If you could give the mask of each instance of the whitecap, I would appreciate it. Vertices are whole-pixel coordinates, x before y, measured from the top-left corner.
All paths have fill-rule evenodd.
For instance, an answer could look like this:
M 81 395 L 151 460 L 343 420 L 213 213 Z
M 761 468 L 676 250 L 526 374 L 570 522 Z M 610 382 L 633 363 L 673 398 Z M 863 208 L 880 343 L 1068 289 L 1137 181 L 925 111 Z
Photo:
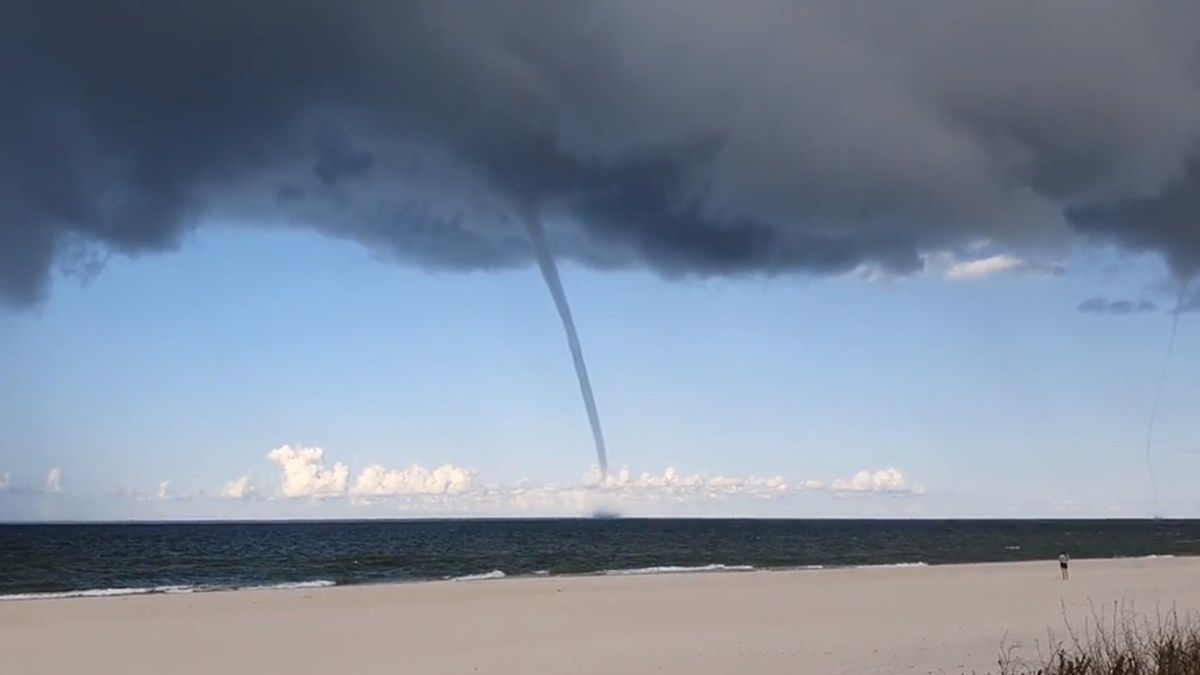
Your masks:
M 914 562 L 903 562 L 883 564 L 860 565 L 855 567 L 861 569 L 884 568 L 916 568 L 927 567 L 928 563 L 921 561 L 916 561 Z
M 464 575 L 456 577 L 452 577 L 450 581 L 475 581 L 505 578 L 507 576 L 502 570 L 495 570 L 485 573 Z
M 641 575 L 695 573 L 706 572 L 746 572 L 755 570 L 754 566 L 744 565 L 711 564 L 700 566 L 655 566 L 640 568 L 608 570 L 602 571 L 603 575 Z
M 76 598 L 114 597 L 118 596 L 141 595 L 159 593 L 183 593 L 192 592 L 195 588 L 188 586 L 156 586 L 154 587 L 130 587 L 87 589 L 71 591 L 19 593 L 15 594 L 0 595 L 0 601 L 35 600 L 42 600 Z

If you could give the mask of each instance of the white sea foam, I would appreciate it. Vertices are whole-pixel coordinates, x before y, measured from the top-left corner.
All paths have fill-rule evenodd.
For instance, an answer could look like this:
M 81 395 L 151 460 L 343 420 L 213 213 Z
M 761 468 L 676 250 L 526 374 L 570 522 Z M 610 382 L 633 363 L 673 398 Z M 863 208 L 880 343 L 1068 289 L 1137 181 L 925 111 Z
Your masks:
M 886 568 L 915 568 L 926 567 L 929 565 L 925 562 L 917 561 L 915 562 L 904 562 L 884 564 L 860 565 L 855 567 L 859 569 Z
M 450 581 L 475 581 L 505 578 L 507 576 L 502 570 L 495 570 L 485 573 L 465 575 L 451 578 Z
M 150 594 L 155 593 L 171 593 L 190 592 L 191 587 L 175 586 L 160 586 L 156 587 L 140 587 L 118 588 L 89 589 L 74 591 L 23 593 L 0 595 L 0 601 L 33 600 L 97 597 L 107 597 Z
M 106 588 L 56 592 L 40 592 L 0 595 L 0 601 L 44 600 L 59 599 L 109 597 L 157 594 L 183 594 L 235 590 L 277 590 L 330 587 L 336 585 L 334 581 L 322 580 L 313 580 L 309 581 L 280 583 L 268 585 L 236 587 L 228 586 L 208 586 L 202 587 L 187 585 L 167 585 L 147 587 Z
M 260 586 L 242 587 L 246 589 L 283 590 L 321 588 L 336 586 L 336 582 L 328 580 L 309 580 L 311 581 L 291 582 L 286 582 Z
M 713 572 L 746 572 L 755 570 L 754 566 L 744 565 L 733 565 L 712 564 L 700 566 L 656 566 L 641 568 L 606 570 L 601 574 L 618 576 L 629 575 L 675 574 L 686 573 Z

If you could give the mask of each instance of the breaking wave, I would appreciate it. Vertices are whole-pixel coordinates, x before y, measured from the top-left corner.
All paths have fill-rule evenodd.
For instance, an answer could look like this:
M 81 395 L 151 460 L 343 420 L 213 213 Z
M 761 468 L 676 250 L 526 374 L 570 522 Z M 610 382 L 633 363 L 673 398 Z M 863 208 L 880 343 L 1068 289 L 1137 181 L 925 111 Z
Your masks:
M 711 564 L 696 566 L 676 566 L 672 565 L 625 569 L 607 570 L 600 572 L 604 575 L 641 575 L 664 574 L 696 573 L 705 572 L 745 572 L 754 571 L 758 568 L 748 565 L 736 565 Z
M 471 574 L 453 577 L 449 581 L 475 581 L 497 579 L 505 578 L 507 576 L 502 570 L 493 570 L 489 572 L 477 574 Z
M 202 592 L 214 592 L 240 590 L 282 590 L 333 587 L 337 582 L 326 580 L 311 580 L 296 582 L 286 582 L 264 585 L 226 586 L 167 585 L 147 587 L 105 588 L 52 592 L 37 592 L 0 595 L 0 601 L 49 600 L 75 598 L 92 598 L 163 594 L 186 594 Z

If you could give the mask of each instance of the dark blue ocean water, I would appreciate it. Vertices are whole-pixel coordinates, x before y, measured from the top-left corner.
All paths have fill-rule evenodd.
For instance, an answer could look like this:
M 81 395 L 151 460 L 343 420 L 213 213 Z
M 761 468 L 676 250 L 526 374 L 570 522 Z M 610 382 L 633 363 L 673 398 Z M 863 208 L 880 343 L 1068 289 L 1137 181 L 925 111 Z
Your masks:
M 1200 554 L 1200 521 L 950 521 L 565 519 L 561 520 L 488 520 L 226 523 L 64 524 L 0 525 L 0 597 L 39 594 L 110 594 L 132 592 L 170 592 L 268 586 L 352 584 L 457 578 L 474 575 L 510 576 L 647 572 L 723 566 L 731 569 L 826 567 L 918 563 L 933 564 L 1051 559 L 1065 548 L 1075 559 Z

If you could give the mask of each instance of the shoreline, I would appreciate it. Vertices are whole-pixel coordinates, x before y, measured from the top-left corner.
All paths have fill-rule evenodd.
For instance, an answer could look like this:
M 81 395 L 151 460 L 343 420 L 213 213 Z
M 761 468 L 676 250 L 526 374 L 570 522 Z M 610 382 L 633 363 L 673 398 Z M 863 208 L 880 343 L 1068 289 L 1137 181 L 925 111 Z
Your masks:
M 450 583 L 455 584 L 528 580 L 544 580 L 607 577 L 663 577 L 689 575 L 767 574 L 810 573 L 834 571 L 883 569 L 976 567 L 1002 565 L 1050 564 L 1054 559 L 1041 559 L 952 563 L 931 563 L 920 561 L 858 565 L 809 565 L 773 567 L 717 563 L 697 566 L 670 565 L 557 574 L 543 570 L 527 573 L 509 574 L 500 569 L 452 577 L 384 580 L 361 582 L 340 583 L 334 580 L 318 579 L 239 586 L 196 586 L 183 584 L 136 587 L 85 589 L 62 591 L 40 591 L 0 594 L 0 603 L 15 603 L 64 600 L 206 594 L 306 590 L 337 588 L 368 588 Z M 1180 554 L 1172 553 L 1100 558 L 1072 558 L 1072 564 L 1108 561 L 1126 561 L 1187 558 L 1200 558 L 1200 554 Z

